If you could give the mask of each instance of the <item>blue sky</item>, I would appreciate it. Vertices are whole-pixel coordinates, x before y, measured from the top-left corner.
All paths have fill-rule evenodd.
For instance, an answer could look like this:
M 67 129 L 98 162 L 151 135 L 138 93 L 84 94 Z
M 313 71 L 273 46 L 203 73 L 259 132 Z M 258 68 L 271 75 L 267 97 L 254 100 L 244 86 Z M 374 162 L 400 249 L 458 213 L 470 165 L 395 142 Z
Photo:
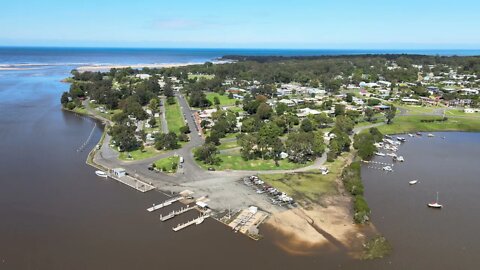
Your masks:
M 322 0 L 275 0 L 238 0 L 234 1 L 188 0 L 127 0 L 80 0 L 74 1 L 60 0 L 18 0 L 12 1 L 0 0 L 0 46 L 96 46 L 119 47 L 192 47 L 229 48 L 306 48 L 317 49 L 330 48 L 353 49 L 480 49 L 480 43 L 480 1 L 468 0 Z

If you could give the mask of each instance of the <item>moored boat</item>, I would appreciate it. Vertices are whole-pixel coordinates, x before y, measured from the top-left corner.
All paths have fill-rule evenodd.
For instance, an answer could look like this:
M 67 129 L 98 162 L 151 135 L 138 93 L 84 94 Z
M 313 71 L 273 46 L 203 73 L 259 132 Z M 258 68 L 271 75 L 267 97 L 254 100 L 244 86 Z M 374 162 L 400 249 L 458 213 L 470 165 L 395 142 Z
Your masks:
M 434 137 L 435 135 L 431 133 L 430 134 L 429 132 L 428 137 Z
M 108 176 L 109 175 L 105 172 L 100 170 L 96 170 L 98 171 L 95 171 L 95 174 L 100 177 L 107 178 Z
M 380 156 L 385 156 L 386 154 L 385 153 L 377 152 L 376 151 L 375 155 Z
M 444 206 L 438 203 L 438 191 L 437 194 L 436 201 L 432 203 L 428 203 L 427 206 L 431 208 L 441 209 Z
M 420 181 L 418 180 L 411 180 L 413 181 L 409 181 L 410 186 L 411 185 L 414 185 L 418 183 Z

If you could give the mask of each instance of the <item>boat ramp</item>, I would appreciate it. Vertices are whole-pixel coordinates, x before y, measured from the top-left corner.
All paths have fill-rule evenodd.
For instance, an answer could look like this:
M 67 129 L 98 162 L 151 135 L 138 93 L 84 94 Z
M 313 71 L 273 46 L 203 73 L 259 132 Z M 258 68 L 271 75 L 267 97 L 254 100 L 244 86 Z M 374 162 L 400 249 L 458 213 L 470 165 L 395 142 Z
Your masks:
M 259 210 L 256 206 L 252 206 L 247 209 L 242 210 L 231 222 L 227 224 L 233 231 L 242 233 L 255 240 L 258 240 L 260 237 L 258 227 L 269 215 L 266 212 Z

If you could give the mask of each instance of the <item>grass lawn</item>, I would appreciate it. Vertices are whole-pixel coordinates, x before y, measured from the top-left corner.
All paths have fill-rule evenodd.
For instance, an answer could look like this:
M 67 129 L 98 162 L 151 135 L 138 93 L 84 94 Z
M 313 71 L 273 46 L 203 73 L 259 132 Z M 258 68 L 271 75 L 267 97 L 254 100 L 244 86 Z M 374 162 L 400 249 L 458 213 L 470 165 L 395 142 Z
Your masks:
M 189 80 L 192 79 L 203 79 L 201 78 L 205 79 L 210 80 L 214 78 L 215 76 L 216 75 L 206 74 L 188 74 L 188 78 Z
M 134 151 L 128 152 L 120 152 L 119 159 L 121 160 L 130 161 L 146 159 L 161 153 L 163 152 L 157 150 L 152 146 L 149 147 L 145 147 L 144 151 L 139 150 L 139 149 Z M 131 157 L 132 158 L 128 158 L 128 153 L 130 153 Z
M 120 109 L 110 110 L 106 110 L 106 112 L 101 112 L 98 110 L 95 109 L 99 107 L 104 107 L 105 109 L 105 105 L 98 104 L 96 103 L 91 103 L 90 101 L 89 106 L 94 109 L 95 113 L 95 114 L 99 115 L 107 119 L 111 120 L 113 116 L 114 115 L 123 111 Z
M 237 141 L 232 141 L 230 142 L 224 142 L 223 144 L 223 142 L 218 146 L 218 150 L 223 150 L 235 148 L 240 146 L 237 143 Z
M 442 117 L 428 116 L 399 116 L 393 119 L 393 123 L 389 125 L 383 125 L 377 128 L 383 133 L 386 134 L 406 133 L 410 133 L 418 131 L 480 131 L 480 118 L 450 118 L 446 121 L 440 122 L 435 122 L 427 123 L 419 121 L 425 119 L 438 119 Z
M 212 167 L 218 170 L 254 170 L 258 171 L 267 170 L 286 170 L 295 169 L 311 165 L 313 162 L 305 164 L 299 164 L 290 162 L 287 160 L 280 160 L 278 168 L 273 160 L 264 160 L 260 159 L 254 160 L 249 160 L 245 161 L 241 156 L 239 150 L 234 150 L 226 154 L 219 154 L 218 157 L 222 160 L 219 165 L 208 165 L 201 162 L 198 162 L 201 167 L 205 168 Z
M 87 110 L 82 106 L 80 107 L 75 107 L 73 110 L 73 112 L 86 115 L 88 114 Z
M 243 108 L 240 106 L 232 106 L 227 108 L 229 109 L 227 110 L 234 112 L 243 112 Z
M 230 99 L 229 100 L 228 95 L 221 95 L 217 93 L 207 93 L 206 95 L 207 99 L 211 101 L 213 106 L 215 106 L 214 99 L 217 96 L 220 102 L 220 106 L 228 106 L 235 105 L 235 99 Z
M 98 112 L 98 114 L 107 119 L 111 120 L 114 115 L 119 113 L 123 111 L 120 109 L 116 109 L 114 110 L 110 110 L 105 113 Z
M 383 117 L 379 117 L 375 119 L 375 120 L 371 122 L 365 121 L 360 122 L 355 125 L 355 128 L 366 126 L 367 126 L 378 123 L 385 122 L 385 118 L 382 116 Z
M 160 169 L 161 170 L 165 169 L 164 173 L 165 172 L 170 173 L 175 173 L 177 170 L 179 163 L 179 156 L 172 156 L 170 157 L 165 158 L 155 161 L 154 163 L 156 168 Z
M 469 118 L 475 118 L 480 119 L 480 113 L 466 113 L 462 110 L 448 110 L 445 112 L 445 116 L 447 117 L 452 116 L 459 116 Z
M 225 137 L 220 140 L 223 140 L 228 139 L 237 138 L 237 136 L 241 133 L 236 132 L 238 133 L 227 133 Z
M 185 121 L 183 117 L 183 114 L 176 98 L 175 97 L 176 103 L 171 105 L 167 104 L 166 103 L 165 111 L 165 115 L 169 131 L 172 131 L 178 134 L 180 133 L 180 128 L 184 126 L 185 126 Z
M 345 153 L 333 162 L 325 165 L 330 171 L 328 175 L 322 175 L 318 170 L 312 171 L 283 174 L 261 174 L 260 178 L 270 185 L 283 192 L 287 193 L 299 202 L 303 201 L 318 202 L 318 201 L 322 195 L 337 193 L 336 180 L 341 175 L 343 167 L 344 167 L 348 153 Z
M 435 110 L 440 109 L 442 108 L 440 107 L 421 106 L 403 105 L 397 104 L 395 105 L 397 108 L 401 108 L 407 111 L 408 114 L 430 114 L 434 112 Z

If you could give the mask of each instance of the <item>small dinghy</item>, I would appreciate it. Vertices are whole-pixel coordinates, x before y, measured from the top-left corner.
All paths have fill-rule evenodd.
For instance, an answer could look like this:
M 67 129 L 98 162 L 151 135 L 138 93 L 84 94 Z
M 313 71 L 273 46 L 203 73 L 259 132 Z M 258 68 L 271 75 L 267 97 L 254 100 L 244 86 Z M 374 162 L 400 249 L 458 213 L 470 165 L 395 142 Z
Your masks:
M 413 181 L 409 181 L 410 186 L 411 185 L 414 185 L 418 183 L 420 181 L 418 180 L 411 180 Z

